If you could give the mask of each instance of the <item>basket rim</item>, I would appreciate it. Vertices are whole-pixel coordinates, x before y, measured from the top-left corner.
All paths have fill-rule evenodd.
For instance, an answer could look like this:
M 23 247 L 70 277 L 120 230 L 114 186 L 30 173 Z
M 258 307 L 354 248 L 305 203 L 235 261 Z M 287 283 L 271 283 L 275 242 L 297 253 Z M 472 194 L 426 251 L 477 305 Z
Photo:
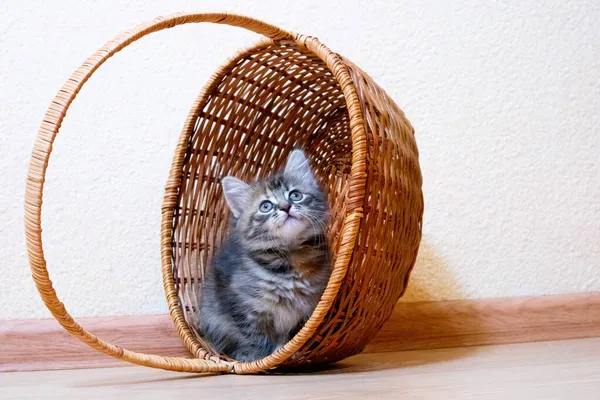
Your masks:
M 365 192 L 367 147 L 364 124 L 357 93 L 347 68 L 338 55 L 314 38 L 293 33 L 256 19 L 230 13 L 177 13 L 166 17 L 159 17 L 141 24 L 118 35 L 99 49 L 71 74 L 51 102 L 43 118 L 31 155 L 26 179 L 24 205 L 24 222 L 28 256 L 33 279 L 42 300 L 53 316 L 70 334 L 100 352 L 131 363 L 150 367 L 183 372 L 224 372 L 247 373 L 258 372 L 272 368 L 291 356 L 310 336 L 317 326 L 315 315 L 323 317 L 329 309 L 345 275 L 352 253 L 362 214 L 363 196 Z M 97 69 L 115 54 L 134 42 L 149 34 L 180 25 L 200 22 L 224 24 L 241 27 L 275 40 L 286 39 L 295 41 L 321 58 L 339 83 L 345 98 L 349 115 L 352 144 L 352 164 L 350 176 L 349 194 L 346 198 L 346 206 L 351 212 L 346 214 L 341 231 L 343 238 L 334 269 L 325 293 L 310 320 L 292 340 L 275 354 L 252 363 L 231 363 L 216 359 L 192 359 L 139 353 L 108 342 L 87 331 L 74 320 L 58 297 L 49 275 L 42 242 L 41 214 L 45 179 L 52 148 L 67 111 L 81 89 Z M 188 144 L 179 141 L 177 146 L 163 200 L 161 230 L 161 261 L 163 278 L 172 272 L 172 250 L 171 246 L 172 210 L 177 200 L 176 190 L 179 186 L 177 165 L 181 166 L 183 153 Z M 175 294 L 168 280 L 163 282 L 168 303 L 172 305 Z
M 208 353 L 187 322 L 184 316 L 181 302 L 172 271 L 163 266 L 163 281 L 171 315 L 177 331 L 189 351 L 198 358 L 216 358 L 224 362 L 231 362 L 236 373 L 251 373 L 271 369 L 286 361 L 303 345 L 310 339 L 330 309 L 348 269 L 350 257 L 339 257 L 340 253 L 351 255 L 358 232 L 358 223 L 362 215 L 362 201 L 365 192 L 354 190 L 352 200 L 360 199 L 360 202 L 353 202 L 354 208 L 348 207 L 340 231 L 342 235 L 340 250 L 326 289 L 319 303 L 302 329 L 285 345 L 274 353 L 262 359 L 251 362 L 228 361 Z M 179 200 L 185 155 L 198 117 L 210 98 L 210 93 L 237 64 L 239 60 L 267 46 L 278 45 L 282 40 L 263 38 L 254 44 L 238 51 L 225 62 L 219 66 L 203 87 L 193 103 L 182 128 L 165 193 L 162 227 L 169 227 L 162 230 L 161 252 L 171 255 L 170 265 L 172 269 L 172 241 L 174 229 L 173 220 L 175 207 Z M 351 129 L 353 157 L 348 187 L 364 188 L 366 180 L 364 169 L 366 153 L 360 151 L 355 160 L 355 152 L 363 149 L 360 145 L 366 142 L 362 121 L 362 110 L 357 106 L 352 112 L 350 107 L 352 95 L 357 96 L 352 80 L 344 81 L 343 71 L 348 71 L 341 62 L 341 58 L 316 39 L 312 37 L 298 35 L 292 42 L 316 55 L 325 63 L 332 73 L 344 95 L 351 128 L 353 115 L 355 119 L 355 131 Z M 332 68 L 336 68 L 339 72 L 337 77 Z M 343 83 L 349 88 L 345 92 Z

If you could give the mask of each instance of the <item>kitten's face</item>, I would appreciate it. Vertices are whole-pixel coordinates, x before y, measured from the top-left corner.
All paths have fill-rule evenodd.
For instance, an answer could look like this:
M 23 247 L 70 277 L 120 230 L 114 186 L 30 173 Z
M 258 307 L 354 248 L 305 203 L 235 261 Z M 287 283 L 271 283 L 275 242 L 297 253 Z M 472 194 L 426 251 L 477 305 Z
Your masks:
M 256 246 L 278 244 L 298 244 L 312 236 L 324 234 L 326 230 L 327 218 L 327 205 L 324 193 L 318 185 L 309 167 L 304 153 L 296 149 L 289 157 L 285 170 L 266 179 L 250 185 L 231 177 L 224 178 L 223 183 L 224 190 L 227 201 L 236 219 L 236 227 L 243 236 L 249 241 L 256 241 Z
M 269 238 L 277 238 L 286 242 L 292 241 L 296 238 L 305 238 L 311 235 L 320 234 L 323 230 L 326 216 L 324 198 L 319 189 L 314 186 L 304 183 L 293 175 L 285 174 L 274 175 L 265 181 L 252 185 L 252 200 L 246 212 L 242 214 L 242 222 L 246 225 L 247 231 L 252 237 L 265 233 Z

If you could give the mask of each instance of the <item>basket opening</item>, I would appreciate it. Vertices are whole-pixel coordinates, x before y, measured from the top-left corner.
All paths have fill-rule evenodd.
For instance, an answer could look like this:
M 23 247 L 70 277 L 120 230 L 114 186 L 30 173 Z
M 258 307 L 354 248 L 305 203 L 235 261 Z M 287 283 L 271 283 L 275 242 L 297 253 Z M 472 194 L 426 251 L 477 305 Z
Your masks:
M 174 213 L 173 244 L 173 272 L 184 317 L 201 345 L 208 350 L 207 357 L 214 355 L 193 329 L 205 271 L 215 251 L 225 237 L 229 214 L 220 186 L 220 178 L 230 174 L 248 182 L 266 176 L 281 167 L 289 152 L 296 146 L 303 148 L 311 158 L 313 169 L 321 183 L 328 191 L 332 214 L 331 219 L 330 240 L 334 249 L 339 236 L 340 225 L 336 216 L 343 211 L 343 199 L 350 173 L 352 144 L 345 98 L 335 78 L 320 58 L 293 42 L 266 41 L 238 55 L 217 72 L 206 88 L 198 108 L 183 167 L 183 174 L 177 207 Z

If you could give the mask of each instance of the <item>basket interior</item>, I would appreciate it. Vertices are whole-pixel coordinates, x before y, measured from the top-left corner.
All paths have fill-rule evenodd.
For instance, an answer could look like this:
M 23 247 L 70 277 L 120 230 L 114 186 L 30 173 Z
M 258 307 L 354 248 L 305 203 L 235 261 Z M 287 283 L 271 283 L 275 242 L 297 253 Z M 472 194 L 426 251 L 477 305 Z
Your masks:
M 193 331 L 204 275 L 213 255 L 225 236 L 230 213 L 221 192 L 220 178 L 230 174 L 248 182 L 267 175 L 281 167 L 289 152 L 296 146 L 302 147 L 310 157 L 317 177 L 328 191 L 332 214 L 330 232 L 330 240 L 334 249 L 339 236 L 336 214 L 343 213 L 343 199 L 350 171 L 352 146 L 345 100 L 341 90 L 334 77 L 320 58 L 291 42 L 264 41 L 251 49 L 240 53 L 214 75 L 202 94 L 194 118 L 195 122 L 188 145 L 183 168 L 183 174 L 177 207 L 174 214 L 173 245 L 173 272 L 184 316 Z M 197 340 L 211 353 L 201 338 Z

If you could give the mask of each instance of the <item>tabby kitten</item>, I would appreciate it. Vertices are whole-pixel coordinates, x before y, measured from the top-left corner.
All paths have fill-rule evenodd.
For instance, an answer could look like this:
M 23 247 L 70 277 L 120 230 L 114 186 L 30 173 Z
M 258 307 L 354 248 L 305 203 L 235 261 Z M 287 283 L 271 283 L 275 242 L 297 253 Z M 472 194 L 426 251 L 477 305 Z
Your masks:
M 326 236 L 328 212 L 326 196 L 316 181 L 303 151 L 295 149 L 290 155 L 284 170 L 258 182 L 248 184 L 234 177 L 223 177 L 222 185 L 226 201 L 233 215 L 229 233 L 206 274 L 198 321 L 198 329 L 217 351 L 239 361 L 253 361 L 269 355 L 289 341 L 303 326 L 316 306 L 327 284 L 331 270 Z

